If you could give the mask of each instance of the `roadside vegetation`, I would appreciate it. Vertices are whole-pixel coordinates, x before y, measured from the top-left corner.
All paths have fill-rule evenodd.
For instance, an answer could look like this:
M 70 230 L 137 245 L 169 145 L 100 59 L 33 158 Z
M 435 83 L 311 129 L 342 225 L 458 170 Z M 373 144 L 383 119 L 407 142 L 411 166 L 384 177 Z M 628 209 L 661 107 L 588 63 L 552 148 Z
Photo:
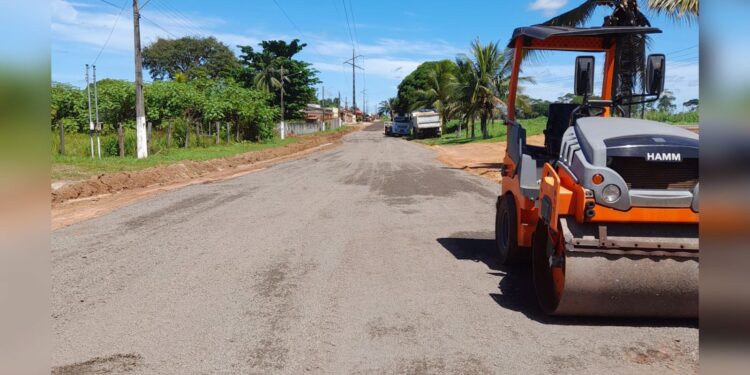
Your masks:
M 132 157 L 103 156 L 101 160 L 97 158 L 93 159 L 89 156 L 80 156 L 79 154 L 88 153 L 90 145 L 88 134 L 76 134 L 66 139 L 66 147 L 70 147 L 77 155 L 65 155 L 53 154 L 60 137 L 53 134 L 52 141 L 53 157 L 52 155 L 51 177 L 52 181 L 69 180 L 79 180 L 105 173 L 135 171 L 159 165 L 165 165 L 188 160 L 199 161 L 235 156 L 240 154 L 293 144 L 312 136 L 321 136 L 346 131 L 346 126 L 341 128 L 295 137 L 288 137 L 283 140 L 277 137 L 258 142 L 233 142 L 222 144 L 213 144 L 212 138 L 203 136 L 204 147 L 194 143 L 192 147 L 178 147 L 164 148 L 144 159 L 139 159 Z M 111 145 L 115 139 L 111 136 L 102 139 L 102 145 Z M 134 130 L 130 130 L 128 137 L 134 142 L 135 137 Z M 165 142 L 164 137 L 159 137 L 157 142 Z
M 289 43 L 281 40 L 262 41 L 257 50 L 250 46 L 239 46 L 242 54 L 237 58 L 230 48 L 212 37 L 204 38 L 185 37 L 178 39 L 159 39 L 143 49 L 144 65 L 154 81 L 144 85 L 145 106 L 149 132 L 149 158 L 140 161 L 135 158 L 135 89 L 133 81 L 103 79 L 89 86 L 91 98 L 91 121 L 96 121 L 95 104 L 98 100 L 102 160 L 91 160 L 91 147 L 89 139 L 89 98 L 87 89 L 53 81 L 51 88 L 51 155 L 53 179 L 70 178 L 97 173 L 135 169 L 176 160 L 202 160 L 293 143 L 295 138 L 280 141 L 276 125 L 281 116 L 281 73 L 283 69 L 285 119 L 303 120 L 302 110 L 307 104 L 316 102 L 315 85 L 320 82 L 310 64 L 293 58 L 307 45 L 296 39 Z M 95 157 L 98 152 L 95 140 Z

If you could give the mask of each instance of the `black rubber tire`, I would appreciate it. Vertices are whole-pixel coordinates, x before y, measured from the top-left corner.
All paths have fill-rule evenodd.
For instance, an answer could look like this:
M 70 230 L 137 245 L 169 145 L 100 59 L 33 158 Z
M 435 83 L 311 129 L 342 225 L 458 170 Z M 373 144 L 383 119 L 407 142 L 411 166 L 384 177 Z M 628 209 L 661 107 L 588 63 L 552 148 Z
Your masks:
M 547 247 L 550 242 L 548 226 L 543 220 L 539 220 L 532 240 L 532 271 L 534 283 L 535 293 L 540 307 L 545 314 L 552 315 L 557 308 L 559 301 L 555 295 L 555 287 L 547 253 Z
M 510 193 L 498 198 L 496 214 L 495 229 L 495 237 L 496 247 L 498 251 L 500 265 L 510 265 L 525 264 L 529 263 L 531 256 L 531 252 L 529 248 L 519 247 L 517 238 L 518 234 L 517 229 L 517 214 L 515 201 Z

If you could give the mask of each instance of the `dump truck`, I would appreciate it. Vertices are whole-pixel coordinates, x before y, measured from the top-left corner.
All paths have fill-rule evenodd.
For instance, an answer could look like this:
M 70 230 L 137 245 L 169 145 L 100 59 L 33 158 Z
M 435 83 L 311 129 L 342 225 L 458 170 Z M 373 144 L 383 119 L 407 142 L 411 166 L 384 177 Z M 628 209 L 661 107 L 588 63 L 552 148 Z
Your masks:
M 432 110 L 420 110 L 411 113 L 411 125 L 414 138 L 418 139 L 427 136 L 432 136 L 441 137 L 441 119 L 439 114 Z
M 620 41 L 630 37 L 657 34 L 662 30 L 648 26 L 609 26 L 586 28 L 532 26 L 515 29 L 508 47 L 513 49 L 513 63 L 507 105 L 507 145 L 501 170 L 502 188 L 496 204 L 495 239 L 500 263 L 531 266 L 536 296 L 541 310 L 551 315 L 693 318 L 698 317 L 699 223 L 699 135 L 680 127 L 630 117 L 627 108 L 658 100 L 664 89 L 666 63 L 664 54 L 648 55 L 641 70 L 645 75 L 645 93 L 622 95 L 618 89 L 622 66 Z M 549 107 L 544 146 L 527 145 L 525 129 L 515 120 L 519 75 L 525 55 L 532 51 L 571 51 L 585 54 L 604 53 L 603 76 L 600 99 L 594 99 L 595 56 L 579 55 L 575 61 L 574 92 L 583 99 L 581 104 L 553 103 Z

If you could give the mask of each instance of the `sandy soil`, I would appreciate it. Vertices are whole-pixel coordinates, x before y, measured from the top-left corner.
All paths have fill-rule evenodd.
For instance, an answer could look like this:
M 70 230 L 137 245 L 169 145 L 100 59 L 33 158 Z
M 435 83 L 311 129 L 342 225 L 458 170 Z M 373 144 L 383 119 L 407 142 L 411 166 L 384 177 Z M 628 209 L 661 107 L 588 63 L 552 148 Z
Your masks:
M 506 144 L 503 140 L 502 142 L 482 143 L 472 143 L 460 145 L 449 145 L 433 146 L 428 147 L 438 153 L 437 160 L 452 167 L 458 168 L 498 183 L 500 182 L 500 173 L 499 171 L 506 148 Z M 527 144 L 544 146 L 544 135 L 535 135 L 527 138 Z
M 276 163 L 295 159 L 316 151 L 329 148 L 341 143 L 341 139 L 345 134 L 363 127 L 353 127 L 351 131 L 325 135 L 307 137 L 299 142 L 280 147 L 246 153 L 232 157 L 198 162 L 188 160 L 178 163 L 154 167 L 138 171 L 103 174 L 86 180 L 54 185 L 51 195 L 51 226 L 54 230 L 98 216 L 150 196 L 190 185 L 213 182 L 240 176 L 260 170 Z

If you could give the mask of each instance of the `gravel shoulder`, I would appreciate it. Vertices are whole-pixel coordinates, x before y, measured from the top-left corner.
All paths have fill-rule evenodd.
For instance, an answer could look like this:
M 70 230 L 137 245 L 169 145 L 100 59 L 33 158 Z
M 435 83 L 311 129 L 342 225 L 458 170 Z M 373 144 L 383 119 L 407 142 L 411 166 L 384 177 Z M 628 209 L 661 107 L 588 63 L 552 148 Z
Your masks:
M 437 153 L 437 160 L 449 166 L 463 170 L 467 172 L 495 182 L 500 183 L 501 177 L 499 171 L 505 153 L 506 145 L 505 141 L 487 143 L 469 143 L 461 145 L 450 145 L 428 146 L 427 147 Z M 534 135 L 527 138 L 527 144 L 544 146 L 544 135 Z

